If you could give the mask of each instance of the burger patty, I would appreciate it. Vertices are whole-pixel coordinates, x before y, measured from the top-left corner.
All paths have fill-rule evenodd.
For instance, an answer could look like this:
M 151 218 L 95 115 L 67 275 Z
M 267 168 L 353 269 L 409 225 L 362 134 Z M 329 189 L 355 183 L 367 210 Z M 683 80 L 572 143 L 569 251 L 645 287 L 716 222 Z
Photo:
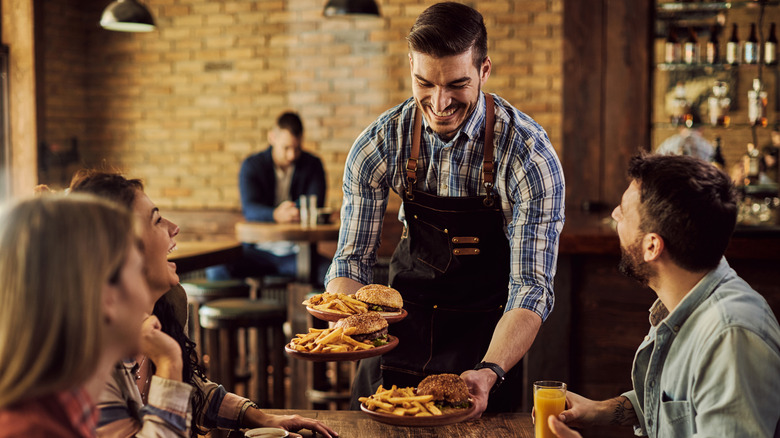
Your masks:
M 368 307 L 368 310 L 380 312 L 400 312 L 400 310 L 402 309 L 393 307 L 380 305 L 371 303 L 366 303 Z
M 364 334 L 354 334 L 349 336 L 355 340 L 361 342 L 365 342 L 367 343 L 374 340 L 387 336 L 388 332 L 387 327 L 382 328 L 384 329 Z

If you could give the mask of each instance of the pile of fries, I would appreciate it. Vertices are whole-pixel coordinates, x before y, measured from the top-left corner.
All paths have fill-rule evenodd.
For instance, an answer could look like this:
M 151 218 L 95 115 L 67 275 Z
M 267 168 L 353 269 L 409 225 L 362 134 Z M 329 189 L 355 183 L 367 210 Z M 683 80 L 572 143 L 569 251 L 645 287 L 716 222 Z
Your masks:
M 352 296 L 341 293 L 324 292 L 316 295 L 304 301 L 303 304 L 315 309 L 326 312 L 336 313 L 348 315 L 368 312 L 367 304 L 356 299 Z
M 310 353 L 337 353 L 350 352 L 374 348 L 373 344 L 368 344 L 357 341 L 348 336 L 355 332 L 355 327 L 344 329 L 340 327 L 338 328 L 319 329 L 309 328 L 309 334 L 297 334 L 295 338 L 291 340 L 289 346 L 296 351 Z
M 416 395 L 415 388 L 411 387 L 401 388 L 397 388 L 395 384 L 389 389 L 385 389 L 380 385 L 376 393 L 368 397 L 360 397 L 359 401 L 372 411 L 402 416 L 425 416 L 442 415 L 441 410 L 437 408 L 432 400 L 433 395 Z

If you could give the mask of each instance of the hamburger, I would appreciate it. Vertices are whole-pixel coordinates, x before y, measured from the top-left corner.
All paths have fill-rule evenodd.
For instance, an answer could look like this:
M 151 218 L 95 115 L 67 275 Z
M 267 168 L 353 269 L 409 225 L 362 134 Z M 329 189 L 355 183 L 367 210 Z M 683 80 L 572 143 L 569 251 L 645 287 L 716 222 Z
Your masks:
M 390 313 L 396 313 L 400 312 L 403 305 L 403 300 L 400 293 L 391 287 L 379 284 L 369 284 L 358 289 L 355 294 L 356 299 L 366 303 L 369 311 L 385 312 Z
M 436 374 L 425 377 L 418 385 L 416 395 L 432 395 L 434 403 L 441 408 L 468 408 L 470 405 L 468 387 L 461 377 L 455 374 Z
M 388 341 L 387 336 L 388 323 L 379 313 L 370 311 L 366 313 L 357 314 L 342 318 L 337 321 L 334 326 L 336 329 L 340 327 L 344 329 L 354 327 L 355 331 L 350 337 L 357 341 L 372 344 L 376 346 L 386 345 Z

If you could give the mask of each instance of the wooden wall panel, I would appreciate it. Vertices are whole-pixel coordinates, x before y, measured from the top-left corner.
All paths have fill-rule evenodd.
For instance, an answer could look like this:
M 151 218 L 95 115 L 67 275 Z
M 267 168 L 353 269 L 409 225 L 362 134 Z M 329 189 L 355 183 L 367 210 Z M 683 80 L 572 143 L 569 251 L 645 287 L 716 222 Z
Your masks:
M 567 200 L 569 208 L 580 208 L 584 203 L 609 208 L 618 203 L 626 184 L 625 174 L 628 158 L 642 148 L 649 146 L 651 42 L 650 33 L 654 4 L 652 0 L 565 0 L 564 5 L 564 59 L 563 134 L 564 148 L 563 165 L 567 181 L 578 182 L 567 186 Z
M 603 39 L 604 25 L 602 21 L 603 1 L 564 0 L 563 31 L 564 35 L 563 126 L 563 140 L 564 150 L 562 163 L 567 184 L 567 205 L 579 207 L 584 201 L 601 199 L 601 168 L 603 148 L 602 126 L 604 65 L 603 58 Z

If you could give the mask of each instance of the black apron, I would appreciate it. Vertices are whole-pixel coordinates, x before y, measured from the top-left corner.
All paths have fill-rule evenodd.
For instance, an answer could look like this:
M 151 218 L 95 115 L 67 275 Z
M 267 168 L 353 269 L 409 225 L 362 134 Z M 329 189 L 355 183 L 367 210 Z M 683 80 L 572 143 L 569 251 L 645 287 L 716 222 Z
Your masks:
M 507 301 L 508 292 L 510 249 L 504 230 L 504 219 L 499 198 L 493 192 L 493 134 L 494 108 L 492 96 L 486 93 L 486 124 L 483 169 L 486 194 L 472 197 L 441 197 L 414 190 L 417 177 L 416 163 L 419 152 L 422 122 L 420 109 L 416 111 L 412 151 L 407 167 L 408 188 L 402 197 L 407 227 L 392 257 L 390 267 L 390 285 L 401 292 L 408 315 L 403 321 L 389 325 L 389 333 L 401 339 L 397 348 L 381 357 L 361 361 L 353 387 L 353 408 L 359 406 L 356 402 L 357 397 L 373 394 L 379 385 L 415 386 L 427 375 L 447 372 L 457 374 L 472 368 L 482 360 Z M 506 383 L 490 397 L 488 411 L 505 412 L 518 409 L 522 398 L 519 365 L 507 375 Z

